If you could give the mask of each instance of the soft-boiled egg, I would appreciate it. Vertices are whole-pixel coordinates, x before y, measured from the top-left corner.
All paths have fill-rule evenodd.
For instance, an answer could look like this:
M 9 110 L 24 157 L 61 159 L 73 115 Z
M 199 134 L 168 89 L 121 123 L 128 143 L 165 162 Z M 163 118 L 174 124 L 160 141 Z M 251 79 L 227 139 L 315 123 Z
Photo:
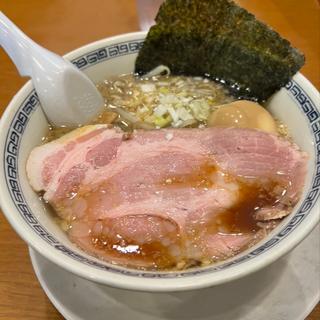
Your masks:
M 227 104 L 223 105 L 215 111 L 211 113 L 208 119 L 208 126 L 213 127 L 227 127 L 250 128 L 259 129 L 265 131 L 273 133 L 277 133 L 277 129 L 275 121 L 269 112 L 264 108 L 258 104 L 254 102 L 245 100 L 240 100 Z

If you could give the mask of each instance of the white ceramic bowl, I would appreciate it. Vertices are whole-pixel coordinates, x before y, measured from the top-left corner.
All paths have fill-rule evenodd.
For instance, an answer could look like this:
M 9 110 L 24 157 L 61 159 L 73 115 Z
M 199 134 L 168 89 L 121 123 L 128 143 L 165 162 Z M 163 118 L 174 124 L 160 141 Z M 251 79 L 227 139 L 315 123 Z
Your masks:
M 66 235 L 55 223 L 52 215 L 29 186 L 25 170 L 26 160 L 32 148 L 40 144 L 42 138 L 46 133 L 48 124 L 40 107 L 33 87 L 30 81 L 17 93 L 7 108 L 1 120 L 0 129 L 0 153 L 2 161 L 0 167 L 0 197 L 2 210 L 13 227 L 24 240 L 41 254 L 64 269 L 95 282 L 127 289 L 151 291 L 179 291 L 206 287 L 230 281 L 251 273 L 271 263 L 291 250 L 309 234 L 319 220 L 319 201 L 317 201 L 320 191 L 320 129 L 319 94 L 309 81 L 299 73 L 283 89 L 272 97 L 268 103 L 268 109 L 278 118 L 287 124 L 296 143 L 310 155 L 308 173 L 302 198 L 295 208 L 293 213 L 289 216 L 264 240 L 246 252 L 220 264 L 181 272 L 148 272 L 134 270 L 108 264 L 86 254 L 69 241 Z M 112 75 L 132 72 L 137 54 L 143 43 L 145 33 L 140 32 L 117 36 L 92 43 L 67 54 L 66 58 L 70 60 L 91 78 L 94 82 L 98 82 Z

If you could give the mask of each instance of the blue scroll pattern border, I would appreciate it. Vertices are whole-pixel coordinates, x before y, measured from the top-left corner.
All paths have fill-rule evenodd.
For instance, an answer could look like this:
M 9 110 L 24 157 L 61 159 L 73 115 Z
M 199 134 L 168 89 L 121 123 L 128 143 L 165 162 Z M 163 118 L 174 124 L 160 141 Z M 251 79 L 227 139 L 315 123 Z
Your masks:
M 168 278 L 177 276 L 182 277 L 191 276 L 224 269 L 244 262 L 254 257 L 259 255 L 273 247 L 292 232 L 307 216 L 319 197 L 320 189 L 320 116 L 319 111 L 306 93 L 295 81 L 291 80 L 286 86 L 288 93 L 298 104 L 308 120 L 313 133 L 315 146 L 317 157 L 315 165 L 315 172 L 312 181 L 312 185 L 307 194 L 306 198 L 290 221 L 274 236 L 268 241 L 246 255 L 225 263 L 219 266 L 214 266 L 198 270 L 193 270 L 178 273 L 166 272 L 157 273 L 129 270 L 108 265 L 88 258 L 68 248 L 62 244 L 42 226 L 32 212 L 25 199 L 19 179 L 18 168 L 18 157 L 21 140 L 29 119 L 32 113 L 38 106 L 39 101 L 36 92 L 33 90 L 23 102 L 13 118 L 5 143 L 4 161 L 5 165 L 5 177 L 8 189 L 14 205 L 25 221 L 41 238 L 56 249 L 75 260 L 96 268 L 100 269 L 132 276 L 137 276 L 149 278 Z M 71 61 L 79 68 L 83 69 L 100 62 L 100 61 L 134 53 L 138 51 L 144 40 L 137 40 L 135 41 L 125 42 L 98 49 Z
M 116 57 L 122 56 L 138 52 L 143 44 L 143 40 L 133 40 L 135 41 L 122 42 L 105 47 L 92 51 L 74 59 L 71 62 L 77 67 L 82 70 L 86 69 L 87 67 L 91 67 L 96 64 L 102 61 L 112 59 Z

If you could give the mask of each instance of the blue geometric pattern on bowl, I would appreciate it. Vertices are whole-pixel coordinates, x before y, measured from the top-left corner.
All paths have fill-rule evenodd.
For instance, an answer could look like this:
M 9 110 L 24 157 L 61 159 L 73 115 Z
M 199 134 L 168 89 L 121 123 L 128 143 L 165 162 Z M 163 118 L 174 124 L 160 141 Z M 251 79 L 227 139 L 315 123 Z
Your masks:
M 18 170 L 18 163 L 19 149 L 24 130 L 32 113 L 39 105 L 39 101 L 34 89 L 27 97 L 20 106 L 12 120 L 9 131 L 6 138 L 4 155 L 5 171 L 5 178 L 12 199 L 18 211 L 29 226 L 44 240 L 56 249 L 75 260 L 97 268 L 127 275 L 155 278 L 186 277 L 228 268 L 241 263 L 261 254 L 277 244 L 285 237 L 291 233 L 307 216 L 314 205 L 319 195 L 320 185 L 320 114 L 316 107 L 307 94 L 296 82 L 292 80 L 286 86 L 287 93 L 296 101 L 309 123 L 312 131 L 317 157 L 315 165 L 315 173 L 312 178 L 312 185 L 307 194 L 306 198 L 289 222 L 275 235 L 268 241 L 246 255 L 220 265 L 201 269 L 177 272 L 148 272 L 136 270 L 130 270 L 96 261 L 90 259 L 69 249 L 61 243 L 40 224 L 28 205 L 25 200 L 20 184 Z M 112 59 L 124 55 L 132 54 L 138 52 L 144 41 L 140 39 L 135 41 L 124 42 L 100 48 L 84 55 L 80 56 L 72 61 L 78 68 L 83 69 L 89 67 L 102 61 Z

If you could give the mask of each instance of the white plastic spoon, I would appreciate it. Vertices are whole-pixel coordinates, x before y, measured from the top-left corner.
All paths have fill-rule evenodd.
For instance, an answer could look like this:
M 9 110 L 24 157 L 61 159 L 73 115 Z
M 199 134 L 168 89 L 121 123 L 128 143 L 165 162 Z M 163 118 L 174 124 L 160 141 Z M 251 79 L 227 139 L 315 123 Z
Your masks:
M 43 109 L 50 123 L 56 126 L 75 126 L 87 123 L 101 112 L 104 104 L 103 99 L 93 83 L 87 77 L 84 73 L 79 70 L 71 63 L 54 53 L 40 46 L 28 37 L 18 28 L 0 11 L 0 44 L 14 62 L 21 76 L 30 76 L 32 79 Z

